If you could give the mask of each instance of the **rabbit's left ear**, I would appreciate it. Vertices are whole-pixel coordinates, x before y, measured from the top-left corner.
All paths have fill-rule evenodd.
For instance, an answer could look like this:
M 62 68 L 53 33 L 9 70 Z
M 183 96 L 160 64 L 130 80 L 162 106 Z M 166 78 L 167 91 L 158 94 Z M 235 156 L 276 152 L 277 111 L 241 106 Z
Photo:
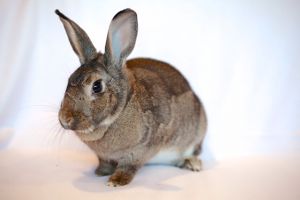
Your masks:
M 69 40 L 73 49 L 78 56 L 81 64 L 83 64 L 87 62 L 96 58 L 97 57 L 97 53 L 96 49 L 83 29 L 80 27 L 73 21 L 67 17 L 58 10 L 55 10 L 55 12 L 60 18 L 63 24 L 67 34 Z
M 126 9 L 117 13 L 113 18 L 109 27 L 106 43 L 104 57 L 105 55 L 106 64 L 113 65 L 118 67 L 122 67 L 123 63 L 132 51 L 134 47 L 136 41 L 138 29 L 138 24 L 136 12 L 130 9 Z

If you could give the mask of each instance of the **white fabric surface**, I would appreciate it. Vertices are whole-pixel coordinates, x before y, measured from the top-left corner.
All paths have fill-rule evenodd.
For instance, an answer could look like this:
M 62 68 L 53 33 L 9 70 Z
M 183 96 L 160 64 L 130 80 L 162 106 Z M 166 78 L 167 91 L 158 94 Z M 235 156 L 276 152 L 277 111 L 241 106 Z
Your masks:
M 258 155 L 223 161 L 199 173 L 194 173 L 167 166 L 147 166 L 141 169 L 131 184 L 121 188 L 112 188 L 105 186 L 108 177 L 97 177 L 93 174 L 93 170 L 96 165 L 96 159 L 89 155 L 70 152 L 29 152 L 12 151 L 8 152 L 1 152 L 1 174 L 0 191 L 1 199 L 112 199 L 172 199 L 176 200 L 193 199 L 203 199 L 218 200 L 222 199 L 235 200 L 245 199 L 280 200 L 285 199 L 294 200 L 298 200 L 300 196 L 299 187 L 300 182 L 299 167 L 300 167 L 299 156 L 283 154 L 274 156 Z
M 189 1 L 119 1 L 73 1 L 1 0 L 0 6 L 0 199 L 181 199 L 291 199 L 300 200 L 300 175 L 299 171 L 300 163 L 300 36 L 300 2 L 291 0 L 269 1 L 265 0 Z M 176 66 L 187 78 L 204 103 L 208 114 L 209 130 L 203 154 L 205 170 L 199 173 L 194 173 L 167 166 L 147 166 L 140 171 L 132 184 L 123 188 L 112 189 L 105 186 L 106 177 L 99 178 L 92 173 L 97 164 L 94 154 L 70 132 L 61 130 L 57 121 L 57 109 L 63 95 L 69 74 L 80 64 L 72 50 L 60 21 L 53 11 L 57 8 L 84 28 L 91 38 L 98 50 L 103 51 L 109 22 L 115 13 L 129 6 L 138 13 L 139 33 L 135 49 L 130 57 L 146 56 L 164 60 Z

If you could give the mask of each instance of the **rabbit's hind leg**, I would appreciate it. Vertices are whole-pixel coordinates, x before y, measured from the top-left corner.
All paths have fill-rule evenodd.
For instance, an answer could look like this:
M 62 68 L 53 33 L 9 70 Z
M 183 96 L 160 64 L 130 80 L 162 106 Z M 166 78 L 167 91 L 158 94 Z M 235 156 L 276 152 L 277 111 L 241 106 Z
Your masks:
M 202 168 L 202 161 L 196 156 L 190 156 L 192 157 L 184 158 L 180 163 L 179 162 L 177 166 L 183 169 L 187 169 L 193 171 L 197 171 L 197 172 L 201 170 Z
M 196 145 L 192 148 L 188 148 L 184 153 L 183 157 L 177 164 L 177 166 L 181 168 L 186 169 L 193 171 L 200 171 L 202 168 L 202 162 L 198 157 L 201 152 L 202 148 L 202 142 Z

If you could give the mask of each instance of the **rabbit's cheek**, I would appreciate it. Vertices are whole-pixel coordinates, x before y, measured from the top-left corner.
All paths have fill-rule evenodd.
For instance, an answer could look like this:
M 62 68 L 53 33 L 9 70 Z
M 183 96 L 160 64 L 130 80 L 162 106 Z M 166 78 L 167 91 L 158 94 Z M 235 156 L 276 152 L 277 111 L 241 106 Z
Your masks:
M 99 97 L 97 100 L 91 102 L 91 110 L 92 116 L 94 123 L 99 125 L 101 122 L 114 114 L 115 107 L 117 107 L 117 98 L 114 94 L 110 93 L 106 93 L 102 95 L 104 96 Z
M 111 94 L 108 99 L 108 103 L 107 101 L 108 107 L 111 109 L 111 113 L 109 114 L 113 115 L 117 108 L 117 101 L 118 103 L 117 98 L 115 95 Z
M 104 93 L 104 95 L 98 98 L 91 102 L 91 110 L 95 111 L 99 113 L 100 113 L 106 108 L 107 102 L 107 97 Z

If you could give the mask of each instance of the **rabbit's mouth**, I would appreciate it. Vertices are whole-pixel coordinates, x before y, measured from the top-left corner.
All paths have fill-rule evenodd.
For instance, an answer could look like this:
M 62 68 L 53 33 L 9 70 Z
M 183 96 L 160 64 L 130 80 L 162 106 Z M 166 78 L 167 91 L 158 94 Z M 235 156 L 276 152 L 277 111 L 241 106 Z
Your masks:
M 80 139 L 85 142 L 89 142 L 98 140 L 102 138 L 106 132 L 108 128 L 104 126 L 95 128 L 97 127 L 92 126 L 87 129 L 79 130 L 75 130 L 75 132 Z
M 76 133 L 83 134 L 88 134 L 94 131 L 95 129 L 95 127 L 93 126 L 91 126 L 85 129 L 79 130 L 75 130 Z

